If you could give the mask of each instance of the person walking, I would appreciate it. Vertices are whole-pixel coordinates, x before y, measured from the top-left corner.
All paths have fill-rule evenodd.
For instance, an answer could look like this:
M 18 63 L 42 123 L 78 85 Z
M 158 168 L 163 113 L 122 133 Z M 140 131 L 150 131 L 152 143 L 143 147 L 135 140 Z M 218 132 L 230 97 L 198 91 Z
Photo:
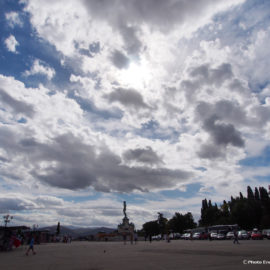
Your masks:
M 234 239 L 233 244 L 238 243 L 236 244 L 240 244 L 238 240 L 238 234 L 236 230 L 234 232 Z
M 134 234 L 134 239 L 136 245 L 138 240 L 138 235 L 136 231 Z
M 34 250 L 34 244 L 35 240 L 33 236 L 32 236 L 30 240 L 29 247 L 26 253 L 27 257 L 28 255 L 30 250 L 32 250 L 32 254 L 35 255 L 36 253 Z

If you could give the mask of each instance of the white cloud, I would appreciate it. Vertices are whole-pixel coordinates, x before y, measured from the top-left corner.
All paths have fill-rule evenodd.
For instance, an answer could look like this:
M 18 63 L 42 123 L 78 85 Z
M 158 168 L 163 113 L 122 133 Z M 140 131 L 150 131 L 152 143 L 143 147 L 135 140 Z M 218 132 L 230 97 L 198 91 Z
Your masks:
M 20 17 L 19 13 L 15 12 L 10 12 L 5 14 L 5 17 L 10 27 L 14 28 L 17 25 L 21 27 L 22 25 L 23 27 L 23 23 Z
M 18 53 L 16 49 L 17 46 L 19 46 L 19 44 L 15 37 L 12 35 L 10 35 L 7 39 L 6 38 L 4 42 L 6 46 L 6 47 L 8 50 L 9 51 L 14 53 Z
M 35 59 L 32 66 L 30 70 L 26 70 L 23 74 L 25 76 L 29 76 L 39 74 L 45 75 L 50 81 L 55 75 L 55 70 L 47 65 L 42 61 L 38 59 Z

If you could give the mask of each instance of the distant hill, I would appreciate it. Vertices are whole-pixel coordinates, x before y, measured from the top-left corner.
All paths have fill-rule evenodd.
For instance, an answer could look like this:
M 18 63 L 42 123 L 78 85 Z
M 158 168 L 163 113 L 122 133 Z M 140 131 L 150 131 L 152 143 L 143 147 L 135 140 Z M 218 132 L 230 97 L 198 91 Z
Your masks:
M 63 235 L 69 235 L 73 237 L 81 237 L 85 236 L 94 235 L 98 233 L 99 232 L 103 232 L 108 233 L 112 232 L 116 230 L 115 228 L 98 227 L 92 228 L 85 228 L 70 226 L 62 226 L 61 224 L 60 229 L 60 234 Z M 56 233 L 57 224 L 52 226 L 50 226 L 39 228 L 39 230 L 49 230 L 52 234 Z

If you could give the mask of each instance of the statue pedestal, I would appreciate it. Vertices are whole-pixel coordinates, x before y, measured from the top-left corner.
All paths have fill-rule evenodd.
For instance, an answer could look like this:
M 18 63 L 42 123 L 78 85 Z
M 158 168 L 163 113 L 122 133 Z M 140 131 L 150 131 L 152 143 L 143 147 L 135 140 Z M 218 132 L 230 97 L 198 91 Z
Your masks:
M 122 235 L 124 235 L 133 234 L 134 232 L 134 225 L 133 223 L 129 223 L 129 219 L 126 217 L 124 217 L 122 223 L 118 225 L 118 233 Z

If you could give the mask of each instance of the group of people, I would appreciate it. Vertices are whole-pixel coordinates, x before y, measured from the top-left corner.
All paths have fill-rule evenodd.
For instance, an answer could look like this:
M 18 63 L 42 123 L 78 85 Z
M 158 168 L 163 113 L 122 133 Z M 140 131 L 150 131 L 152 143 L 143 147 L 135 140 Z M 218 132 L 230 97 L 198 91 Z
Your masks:
M 138 235 L 136 232 L 133 234 L 128 235 L 130 236 L 130 243 L 133 244 L 133 243 L 137 244 L 138 239 Z M 127 235 L 125 234 L 124 233 L 123 238 L 124 244 L 126 244 L 127 239 Z

